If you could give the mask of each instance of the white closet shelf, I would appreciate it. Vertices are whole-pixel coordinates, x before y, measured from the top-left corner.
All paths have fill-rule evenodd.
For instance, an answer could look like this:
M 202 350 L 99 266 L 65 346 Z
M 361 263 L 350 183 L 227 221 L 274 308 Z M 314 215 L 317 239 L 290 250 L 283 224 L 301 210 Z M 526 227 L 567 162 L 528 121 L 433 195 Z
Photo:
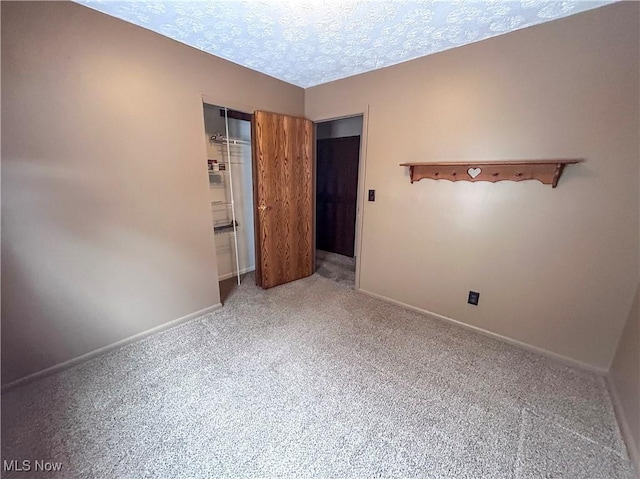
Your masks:
M 239 229 L 239 225 L 237 221 L 234 220 L 229 223 L 225 222 L 221 224 L 214 224 L 214 232 L 217 233 L 230 232 L 234 234 L 238 227 Z
M 245 164 L 245 162 L 241 161 L 221 161 L 210 158 L 209 158 L 206 160 L 217 162 L 215 163 L 219 165 L 222 164 Z
M 234 236 L 235 232 L 231 229 L 232 230 L 224 231 L 214 231 L 215 236 Z
M 230 146 L 249 146 L 251 145 L 251 141 L 231 138 L 232 139 L 214 139 L 213 136 L 210 140 L 210 141 L 217 144 L 221 146 L 227 146 L 227 144 Z

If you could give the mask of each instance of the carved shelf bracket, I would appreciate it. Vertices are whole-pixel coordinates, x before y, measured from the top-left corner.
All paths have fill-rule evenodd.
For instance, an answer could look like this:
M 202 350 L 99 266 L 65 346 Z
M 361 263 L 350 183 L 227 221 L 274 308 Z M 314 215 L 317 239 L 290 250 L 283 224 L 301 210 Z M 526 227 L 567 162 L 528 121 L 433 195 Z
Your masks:
M 583 159 L 549 159 L 545 160 L 482 161 L 478 162 L 446 162 L 424 163 L 403 163 L 399 166 L 409 167 L 411 184 L 424 178 L 437 180 L 442 179 L 453 181 L 485 181 L 494 182 L 506 180 L 510 181 L 537 180 L 544 184 L 551 184 L 552 188 L 556 187 L 566 165 L 581 163 Z

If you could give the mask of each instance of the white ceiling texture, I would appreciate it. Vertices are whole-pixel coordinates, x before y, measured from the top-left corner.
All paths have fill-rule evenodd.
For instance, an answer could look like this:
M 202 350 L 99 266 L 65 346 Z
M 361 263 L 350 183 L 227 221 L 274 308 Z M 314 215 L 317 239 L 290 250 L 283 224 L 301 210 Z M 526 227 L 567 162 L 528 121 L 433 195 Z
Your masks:
M 613 1 L 493 0 L 255 0 L 181 1 L 123 1 L 77 0 L 81 4 L 148 29 L 214 55 L 304 88 L 388 66 L 605 5 Z

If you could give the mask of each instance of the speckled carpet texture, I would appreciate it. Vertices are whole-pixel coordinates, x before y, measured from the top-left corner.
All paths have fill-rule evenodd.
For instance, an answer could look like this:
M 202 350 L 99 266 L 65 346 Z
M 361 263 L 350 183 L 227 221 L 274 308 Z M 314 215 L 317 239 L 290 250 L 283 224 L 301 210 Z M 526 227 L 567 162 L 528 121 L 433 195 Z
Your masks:
M 342 284 L 353 286 L 355 281 L 355 259 L 345 256 L 320 250 L 316 250 L 316 272 L 320 275 Z
M 3 477 L 118 478 L 483 478 L 632 478 L 632 473 L 603 378 L 358 293 L 347 282 L 333 281 L 317 273 L 309 278 L 264 291 L 256 287 L 250 274 L 228 298 L 225 308 L 59 373 L 11 390 L 2 397 L 2 460 L 45 460 L 63 463 L 61 473 L 5 473 Z

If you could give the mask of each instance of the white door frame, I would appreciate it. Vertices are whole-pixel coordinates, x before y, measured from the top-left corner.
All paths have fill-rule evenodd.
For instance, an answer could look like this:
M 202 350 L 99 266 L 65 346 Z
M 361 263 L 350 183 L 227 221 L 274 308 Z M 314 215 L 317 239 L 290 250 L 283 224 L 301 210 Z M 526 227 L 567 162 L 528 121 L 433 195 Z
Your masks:
M 204 103 L 212 106 L 216 106 L 225 107 L 229 109 L 251 114 L 258 109 L 248 105 L 223 99 L 213 96 L 202 94 L 201 97 L 202 103 Z
M 356 261 L 355 282 L 354 286 L 356 290 L 360 290 L 360 275 L 362 259 L 362 237 L 366 178 L 366 158 L 368 139 L 367 140 L 368 128 L 369 105 L 365 105 L 360 108 L 351 109 L 343 111 L 338 111 L 328 116 L 309 117 L 315 124 L 335 120 L 358 116 L 362 116 L 363 119 L 358 170 L 357 203 L 354 252 Z M 316 169 L 316 156 L 314 153 L 314 170 Z M 314 211 L 315 205 L 316 193 L 314 184 Z M 316 234 L 314 220 L 314 248 Z M 315 170 L 314 172 L 314 178 L 316 177 Z

